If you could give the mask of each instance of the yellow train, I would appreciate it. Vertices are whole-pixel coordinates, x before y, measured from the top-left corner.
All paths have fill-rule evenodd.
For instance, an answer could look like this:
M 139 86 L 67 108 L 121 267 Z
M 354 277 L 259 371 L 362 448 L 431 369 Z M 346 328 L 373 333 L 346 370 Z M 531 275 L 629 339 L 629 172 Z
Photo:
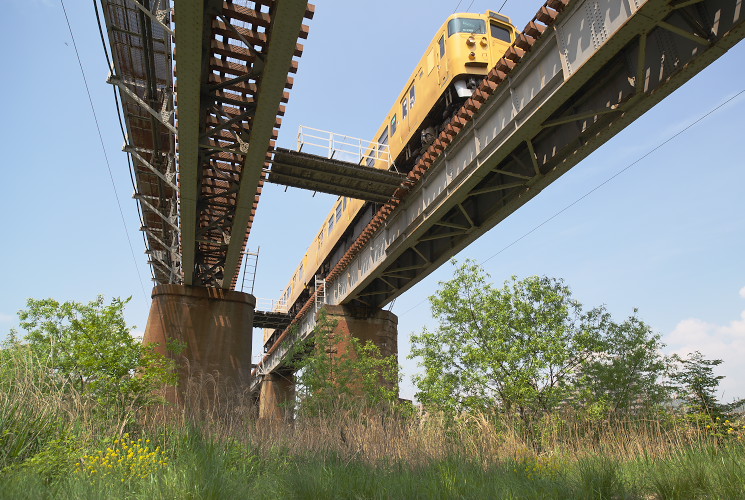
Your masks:
M 488 72 L 504 54 L 518 33 L 508 17 L 492 11 L 481 14 L 466 13 L 450 15 L 438 30 L 379 129 L 374 140 L 383 146 L 367 153 L 366 165 L 377 168 L 393 168 L 405 174 L 414 167 L 417 161 Z M 289 306 L 290 312 L 295 312 L 305 303 L 313 289 L 316 275 L 326 276 L 370 221 L 380 205 L 359 200 L 342 197 L 337 200 L 314 241 L 310 246 L 281 297 Z

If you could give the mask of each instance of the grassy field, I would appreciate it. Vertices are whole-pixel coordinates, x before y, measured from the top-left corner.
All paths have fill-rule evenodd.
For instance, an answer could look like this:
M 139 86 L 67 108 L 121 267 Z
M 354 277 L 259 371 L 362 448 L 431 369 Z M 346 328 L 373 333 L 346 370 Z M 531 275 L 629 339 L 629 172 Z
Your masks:
M 0 498 L 141 498 L 145 499 L 252 498 L 541 498 L 634 499 L 745 498 L 745 449 L 742 423 L 727 422 L 699 425 L 675 416 L 620 421 L 580 419 L 575 415 L 556 415 L 539 423 L 528 436 L 517 423 L 480 416 L 465 416 L 451 423 L 432 415 L 403 416 L 398 413 L 337 408 L 318 416 L 302 418 L 293 424 L 257 421 L 250 405 L 223 405 L 213 399 L 206 409 L 189 413 L 169 406 L 152 409 L 102 408 L 76 394 L 71 388 L 52 384 L 34 363 L 5 363 L 0 369 Z M 205 394 L 197 385 L 195 394 Z

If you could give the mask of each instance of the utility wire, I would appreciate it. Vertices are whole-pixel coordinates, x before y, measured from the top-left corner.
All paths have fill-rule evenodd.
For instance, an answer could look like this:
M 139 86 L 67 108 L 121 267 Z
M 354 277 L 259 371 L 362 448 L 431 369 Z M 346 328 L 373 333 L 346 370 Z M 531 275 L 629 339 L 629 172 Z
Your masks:
M 708 117 L 744 93 L 745 93 L 744 88 L 704 114 L 635 160 L 599 184 L 588 191 L 568 205 L 546 219 L 480 263 L 482 265 L 499 255 L 539 229 L 586 198 L 590 195 L 645 159 L 652 154 Z M 398 316 L 405 315 L 418 307 L 429 299 L 425 298 Z
M 147 302 L 147 296 L 133 248 L 127 229 L 126 222 L 116 187 L 102 134 L 93 103 L 92 97 L 90 91 L 84 71 L 82 63 L 64 3 L 64 0 L 60 0 L 67 25 L 72 41 L 88 98 L 100 141 L 105 161 L 119 211 L 124 230 L 141 287 L 143 295 Z
M 508 0 L 504 0 L 501 6 L 500 7 L 497 12 L 502 12 L 502 10 L 506 4 Z
M 453 11 L 453 15 L 457 11 L 462 1 L 463 0 L 459 0 L 454 10 Z

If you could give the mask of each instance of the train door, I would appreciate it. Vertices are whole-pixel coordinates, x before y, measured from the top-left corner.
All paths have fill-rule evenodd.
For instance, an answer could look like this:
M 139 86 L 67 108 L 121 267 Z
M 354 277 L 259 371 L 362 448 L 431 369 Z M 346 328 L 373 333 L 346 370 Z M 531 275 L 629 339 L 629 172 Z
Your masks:
M 444 31 L 438 40 L 438 78 L 438 82 L 441 87 L 447 79 L 448 72 L 446 53 L 446 37 Z

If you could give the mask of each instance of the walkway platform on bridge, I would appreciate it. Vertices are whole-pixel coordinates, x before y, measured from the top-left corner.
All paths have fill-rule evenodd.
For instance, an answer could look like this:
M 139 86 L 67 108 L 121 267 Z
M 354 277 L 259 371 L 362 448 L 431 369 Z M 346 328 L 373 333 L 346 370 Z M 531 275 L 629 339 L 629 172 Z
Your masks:
M 364 166 L 358 164 L 302 152 L 275 148 L 272 165 L 267 181 L 278 184 L 374 202 L 387 203 L 406 179 L 406 174 Z
M 283 329 L 290 325 L 292 318 L 288 313 L 270 311 L 266 311 L 254 310 L 253 325 L 254 328 L 276 329 Z

